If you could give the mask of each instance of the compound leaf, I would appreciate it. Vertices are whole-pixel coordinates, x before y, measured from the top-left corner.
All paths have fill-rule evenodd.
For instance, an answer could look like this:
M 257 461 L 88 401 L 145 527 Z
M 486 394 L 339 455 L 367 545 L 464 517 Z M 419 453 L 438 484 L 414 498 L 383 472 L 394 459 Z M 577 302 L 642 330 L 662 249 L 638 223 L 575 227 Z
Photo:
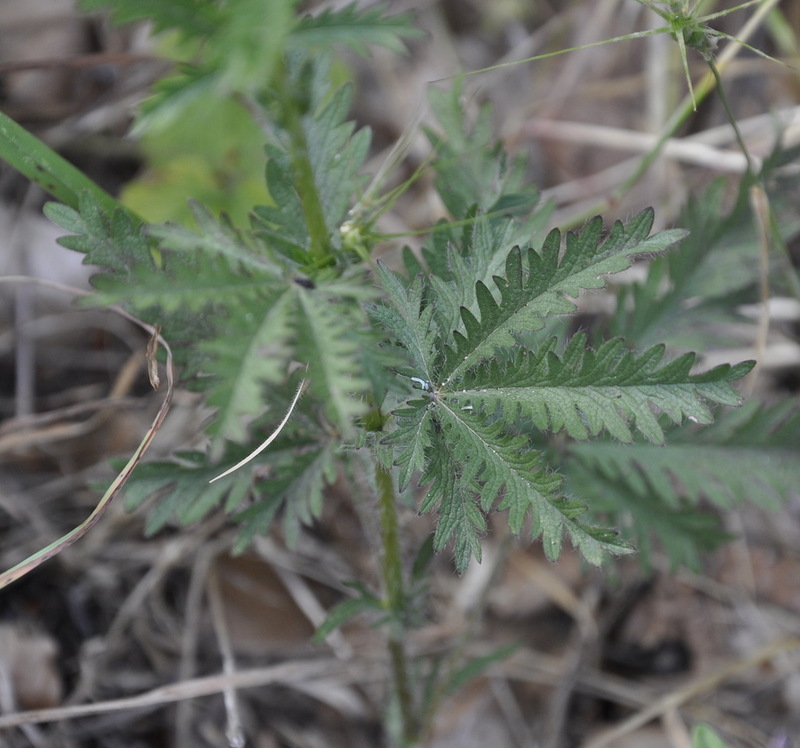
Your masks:
M 528 248 L 524 261 L 521 248 L 515 248 L 506 256 L 505 277 L 495 276 L 494 281 L 500 295 L 499 303 L 484 283 L 475 284 L 480 319 L 467 309 L 462 307 L 461 316 L 465 332 L 454 331 L 455 345 L 447 350 L 439 376 L 442 382 L 455 378 L 493 353 L 496 347 L 515 345 L 514 333 L 542 328 L 545 316 L 574 312 L 575 304 L 569 297 L 577 297 L 581 290 L 603 287 L 603 274 L 620 272 L 630 266 L 633 255 L 663 250 L 683 236 L 683 232 L 672 230 L 649 237 L 654 213 L 648 208 L 625 225 L 617 221 L 607 239 L 601 240 L 602 219 L 596 217 L 580 233 L 567 235 L 566 250 L 561 255 L 561 233 L 555 229 L 547 236 L 540 253 Z
M 695 356 L 687 354 L 658 368 L 665 349 L 658 345 L 638 356 L 626 350 L 621 338 L 605 342 L 595 353 L 586 347 L 586 335 L 575 335 L 560 358 L 555 352 L 556 339 L 552 340 L 535 354 L 523 348 L 491 360 L 467 373 L 457 384 L 457 389 L 440 391 L 440 399 L 455 410 L 481 410 L 508 423 L 520 417 L 527 418 L 540 430 L 555 432 L 565 431 L 576 440 L 594 437 L 604 429 L 621 441 L 632 442 L 630 423 L 651 442 L 662 444 L 665 436 L 654 411 L 665 412 L 674 423 L 688 418 L 700 423 L 711 423 L 712 417 L 704 401 L 735 406 L 741 398 L 729 383 L 740 378 L 752 368 L 752 361 L 733 367 L 724 365 L 699 375 L 690 374 Z

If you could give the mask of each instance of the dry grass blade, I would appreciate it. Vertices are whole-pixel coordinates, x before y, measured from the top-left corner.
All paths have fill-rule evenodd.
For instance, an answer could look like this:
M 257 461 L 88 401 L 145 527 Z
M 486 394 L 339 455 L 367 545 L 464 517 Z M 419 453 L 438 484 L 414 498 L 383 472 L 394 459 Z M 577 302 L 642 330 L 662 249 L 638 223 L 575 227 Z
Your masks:
M 206 676 L 165 685 L 135 696 L 88 704 L 48 709 L 33 710 L 0 716 L 0 730 L 28 724 L 52 722 L 129 709 L 148 709 L 183 700 L 218 694 L 229 689 L 253 688 L 279 682 L 287 684 L 299 683 L 331 677 L 360 682 L 365 682 L 370 676 L 370 669 L 359 667 L 333 659 L 328 658 L 318 660 L 299 662 L 290 662 L 228 674 Z
M 303 379 L 299 385 L 292 401 L 283 419 L 274 431 L 252 452 L 246 457 L 236 464 L 210 480 L 209 483 L 213 483 L 231 474 L 251 461 L 268 447 L 279 435 L 286 425 L 294 410 L 307 385 L 307 380 Z
M 119 307 L 109 307 L 112 311 L 124 317 L 146 331 L 152 337 L 147 350 L 148 367 L 153 385 L 157 387 L 157 378 L 152 378 L 157 344 L 161 344 L 166 352 L 167 390 L 161 405 L 151 425 L 137 448 L 122 470 L 116 477 L 87 519 L 68 533 L 30 556 L 13 567 L 0 574 L 0 589 L 19 579 L 81 538 L 95 525 L 126 482 L 146 451 L 163 422 L 169 410 L 174 390 L 174 369 L 171 349 L 157 329 L 140 320 Z M 0 279 L 3 283 L 29 283 L 41 285 L 77 296 L 87 296 L 89 292 L 55 283 L 22 276 L 10 276 Z
M 212 566 L 207 579 L 208 593 L 212 622 L 222 657 L 224 674 L 228 676 L 234 675 L 237 670 L 233 646 L 225 614 L 223 597 L 220 585 L 218 570 Z M 232 686 L 226 686 L 223 691 L 223 696 L 226 715 L 226 727 L 225 731 L 228 744 L 232 748 L 244 748 L 246 742 L 236 691 Z
M 616 745 L 616 741 L 654 719 L 662 716 L 704 693 L 712 691 L 731 677 L 746 671 L 780 655 L 800 648 L 800 639 L 792 638 L 769 643 L 752 654 L 728 664 L 709 674 L 702 675 L 643 709 L 621 723 L 585 745 L 585 748 L 605 748 Z

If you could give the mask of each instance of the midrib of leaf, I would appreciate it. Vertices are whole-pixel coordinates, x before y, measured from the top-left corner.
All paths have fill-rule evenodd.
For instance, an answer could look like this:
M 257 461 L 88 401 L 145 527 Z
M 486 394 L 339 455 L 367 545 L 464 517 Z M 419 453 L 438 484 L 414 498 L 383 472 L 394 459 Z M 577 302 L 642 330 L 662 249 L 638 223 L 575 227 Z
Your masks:
M 368 313 L 391 331 L 410 356 L 418 376 L 428 381 L 432 379 L 431 369 L 436 330 L 432 322 L 434 308 L 431 304 L 422 310 L 423 282 L 421 276 L 416 277 L 407 290 L 396 275 L 379 262 L 377 268 L 378 277 L 393 305 L 371 307 L 367 309 Z
M 425 467 L 426 452 L 431 447 L 433 430 L 431 426 L 432 409 L 428 401 L 418 399 L 405 402 L 406 408 L 398 408 L 394 413 L 398 422 L 393 430 L 380 443 L 395 449 L 394 463 L 400 467 L 398 480 L 400 492 L 405 491 L 414 473 L 422 473 Z
M 554 481 L 553 476 L 546 476 L 544 471 L 533 471 L 521 466 L 527 464 L 522 460 L 517 464 L 510 463 L 500 452 L 497 444 L 493 443 L 466 421 L 462 412 L 451 409 L 444 401 L 439 401 L 436 406 L 449 415 L 450 423 L 460 429 L 462 437 L 468 437 L 471 443 L 478 447 L 475 458 L 470 460 L 469 470 L 476 473 L 483 458 L 494 467 L 499 480 L 492 482 L 484 493 L 483 510 L 488 511 L 491 507 L 489 503 L 495 498 L 502 488 L 503 482 L 510 482 L 512 487 L 518 491 L 522 488 L 521 481 L 533 492 L 534 500 L 538 502 L 547 501 L 548 495 L 552 496 L 558 484 L 558 480 Z M 536 477 L 546 477 L 539 486 L 532 480 Z M 494 475 L 494 471 L 489 471 Z
M 227 258 L 231 266 L 240 267 L 259 275 L 265 276 L 279 277 L 281 271 L 264 250 L 259 251 L 252 248 L 245 243 L 239 232 L 226 218 L 216 219 L 210 211 L 199 203 L 192 202 L 189 207 L 201 233 L 196 233 L 183 226 L 174 224 L 162 224 L 149 227 L 147 234 L 159 241 L 160 245 L 173 252 L 172 261 L 190 265 L 184 258 L 192 258 L 195 254 L 212 258 Z
M 225 304 L 231 299 L 236 299 L 238 303 L 250 302 L 254 297 L 263 295 L 268 285 L 274 284 L 274 278 L 244 274 L 237 274 L 221 268 L 216 272 L 211 267 L 197 268 L 196 273 L 183 276 L 171 276 L 164 273 L 154 274 L 151 269 L 143 266 L 136 266 L 131 272 L 131 277 L 124 282 L 100 275 L 95 282 L 96 291 L 91 298 L 93 303 L 108 304 L 127 302 L 139 310 L 158 305 L 167 312 L 183 309 L 199 310 L 209 305 Z
M 628 442 L 633 439 L 625 418 L 633 420 L 638 430 L 655 443 L 663 443 L 663 432 L 651 408 L 657 408 L 677 424 L 686 416 L 700 423 L 710 423 L 713 417 L 703 401 L 709 401 L 725 405 L 738 405 L 740 397 L 729 383 L 743 375 L 753 366 L 751 361 L 733 367 L 725 365 L 698 375 L 690 374 L 695 356 L 686 354 L 658 368 L 664 353 L 664 346 L 656 346 L 636 356 L 625 349 L 624 342 L 618 338 L 607 341 L 596 352 L 586 348 L 586 334 L 579 333 L 573 337 L 559 358 L 554 351 L 556 339 L 544 342 L 538 351 L 498 349 L 493 359 L 474 369 L 452 390 L 438 390 L 438 397 L 464 412 L 481 411 L 483 419 L 499 412 L 506 422 L 513 423 L 520 415 L 531 419 L 536 428 L 556 432 L 564 430 L 575 439 L 586 439 L 606 429 L 617 439 Z
M 493 501 L 504 491 L 503 498 L 497 508 L 508 512 L 509 526 L 514 534 L 519 534 L 527 517 L 531 518 L 531 537 L 541 537 L 548 558 L 555 559 L 559 556 L 564 530 L 589 563 L 599 565 L 607 552 L 628 552 L 624 543 L 598 539 L 599 532 L 585 526 L 576 519 L 586 508 L 563 497 L 558 490 L 561 482 L 560 477 L 543 469 L 533 469 L 530 453 L 492 441 L 467 421 L 462 412 L 452 410 L 440 401 L 438 405 L 440 415 L 445 414 L 451 425 L 460 432 L 459 436 L 470 444 L 468 462 L 458 461 L 470 480 L 477 477 L 484 482 L 481 492 L 481 509 L 488 512 Z M 449 502 L 464 500 L 456 494 L 441 498 L 444 507 Z M 458 528 L 462 533 L 469 528 Z M 447 538 L 441 537 L 442 544 Z
M 696 384 L 682 383 L 677 384 L 596 386 L 542 385 L 465 389 L 440 394 L 443 402 L 453 403 L 456 409 L 482 404 L 490 413 L 500 406 L 506 418 L 514 419 L 520 410 L 523 415 L 531 417 L 538 428 L 556 431 L 566 430 L 573 438 L 584 439 L 597 435 L 604 427 L 613 436 L 623 442 L 631 442 L 632 435 L 623 415 L 630 417 L 638 430 L 650 441 L 661 445 L 664 441 L 663 431 L 649 406 L 654 406 L 666 413 L 676 423 L 686 416 L 700 423 L 712 423 L 713 417 L 700 398 L 728 405 L 738 405 L 739 397 L 727 383 Z

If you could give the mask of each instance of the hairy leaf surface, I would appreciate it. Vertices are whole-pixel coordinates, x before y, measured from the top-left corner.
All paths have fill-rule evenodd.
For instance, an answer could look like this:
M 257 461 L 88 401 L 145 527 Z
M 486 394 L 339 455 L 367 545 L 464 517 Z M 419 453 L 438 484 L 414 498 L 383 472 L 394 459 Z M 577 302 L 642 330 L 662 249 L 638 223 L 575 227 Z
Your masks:
M 354 305 L 345 306 L 336 302 L 336 298 L 326 294 L 322 288 L 311 290 L 295 287 L 294 292 L 297 298 L 297 317 L 295 323 L 297 334 L 297 354 L 300 361 L 307 364 L 311 392 L 317 395 L 324 404 L 326 414 L 342 433 L 351 439 L 353 432 L 353 419 L 362 414 L 366 408 L 362 397 L 369 385 L 359 366 L 359 341 L 368 328 L 363 312 Z
M 505 277 L 495 277 L 494 282 L 500 294 L 499 304 L 485 284 L 476 284 L 479 319 L 466 308 L 460 310 L 465 332 L 455 331 L 455 346 L 448 350 L 439 374 L 440 381 L 447 382 L 492 354 L 495 347 L 514 345 L 514 333 L 542 328 L 545 316 L 572 312 L 576 306 L 568 297 L 577 297 L 582 289 L 598 288 L 604 285 L 603 274 L 619 272 L 629 267 L 634 255 L 664 250 L 684 234 L 679 231 L 664 232 L 648 238 L 653 219 L 652 210 L 646 210 L 626 225 L 617 222 L 607 238 L 601 242 L 602 221 L 598 218 L 590 222 L 579 234 L 568 234 L 565 251 L 561 256 L 561 233 L 555 230 L 549 234 L 540 253 L 528 248 L 524 262 L 522 250 L 515 247 L 506 258 Z
M 696 503 L 705 497 L 724 509 L 750 500 L 773 508 L 780 499 L 800 490 L 800 463 L 795 445 L 800 444 L 800 413 L 789 404 L 766 408 L 754 401 L 737 410 L 726 413 L 713 425 L 699 432 L 687 426 L 670 432 L 668 446 L 657 448 L 639 442 L 623 449 L 605 439 L 570 446 L 570 453 L 594 470 L 602 473 L 609 479 L 628 484 L 639 493 L 650 490 L 666 505 L 675 507 L 683 497 Z
M 289 287 L 277 294 L 249 307 L 230 306 L 224 320 L 219 323 L 219 334 L 211 340 L 201 343 L 198 349 L 209 357 L 203 372 L 214 378 L 207 386 L 207 403 L 218 409 L 210 431 L 215 437 L 241 442 L 248 438 L 247 420 L 262 414 L 266 408 L 265 386 L 284 381 L 292 352 L 291 339 L 293 335 L 292 321 L 290 315 L 294 305 L 293 289 Z
M 296 544 L 301 526 L 310 524 L 321 513 L 324 487 L 333 482 L 335 475 L 335 446 L 330 443 L 323 443 L 305 448 L 300 454 L 287 455 L 288 460 L 282 460 L 277 456 L 278 464 L 269 480 L 261 482 L 258 488 L 261 498 L 253 506 L 235 516 L 243 526 L 234 545 L 234 551 L 242 551 L 251 543 L 256 534 L 266 533 L 278 512 L 282 510 L 284 535 L 291 547 Z
M 439 517 L 434 542 L 435 550 L 441 550 L 449 541 L 454 540 L 455 564 L 460 573 L 465 570 L 472 556 L 480 560 L 480 536 L 485 529 L 484 514 L 495 508 L 508 512 L 509 524 L 513 532 L 520 534 L 528 521 L 532 538 L 542 536 L 546 552 L 551 559 L 559 556 L 564 532 L 591 563 L 600 563 L 604 553 L 622 553 L 631 550 L 609 531 L 588 526 L 579 520 L 586 507 L 566 498 L 560 491 L 561 479 L 544 464 L 540 453 L 531 449 L 525 436 L 509 434 L 502 423 L 487 423 L 471 411 L 453 410 L 443 401 L 415 400 L 408 403 L 410 407 L 394 412 L 401 424 L 385 442 L 396 445 L 396 459 L 401 467 L 401 480 L 407 481 L 412 472 L 424 466 L 421 482 L 427 485 L 426 497 L 419 509 L 424 512 L 437 510 Z
M 740 397 L 729 383 L 740 378 L 752 368 L 752 362 L 734 367 L 725 365 L 699 375 L 690 374 L 695 356 L 687 354 L 658 368 L 665 349 L 658 345 L 637 357 L 625 349 L 621 339 L 609 340 L 594 353 L 586 347 L 586 336 L 580 333 L 572 339 L 560 358 L 554 351 L 555 339 L 535 354 L 521 348 L 504 360 L 498 357 L 470 371 L 459 381 L 457 390 L 440 392 L 441 401 L 455 409 L 479 410 L 510 423 L 519 417 L 529 418 L 538 429 L 555 432 L 565 431 L 574 439 L 586 439 L 606 430 L 619 441 L 632 442 L 630 423 L 651 442 L 662 444 L 665 436 L 653 410 L 665 413 L 676 423 L 687 417 L 701 423 L 711 423 L 712 417 L 704 401 L 730 405 L 738 404 Z

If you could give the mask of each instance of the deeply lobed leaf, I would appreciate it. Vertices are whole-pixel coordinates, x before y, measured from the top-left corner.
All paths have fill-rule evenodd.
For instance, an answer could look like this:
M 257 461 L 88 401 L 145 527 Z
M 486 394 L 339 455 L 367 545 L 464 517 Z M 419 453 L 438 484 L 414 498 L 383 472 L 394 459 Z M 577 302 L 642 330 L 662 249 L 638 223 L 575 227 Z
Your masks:
M 513 532 L 521 533 L 526 522 L 530 522 L 530 533 L 533 538 L 541 536 L 548 556 L 554 559 L 559 555 L 564 531 L 592 564 L 599 564 L 605 553 L 623 553 L 631 549 L 611 532 L 584 524 L 579 519 L 586 507 L 565 497 L 560 492 L 560 478 L 543 464 L 541 454 L 531 449 L 525 437 L 508 434 L 502 423 L 488 424 L 471 411 L 452 410 L 442 401 L 415 400 L 409 403 L 412 407 L 395 412 L 401 426 L 386 440 L 398 446 L 396 453 L 404 481 L 412 470 L 424 466 L 421 481 L 427 485 L 426 497 L 420 508 L 422 512 L 437 510 L 439 517 L 433 546 L 440 551 L 450 540 L 454 541 L 455 565 L 463 573 L 472 557 L 480 560 L 480 536 L 485 530 L 484 514 L 494 508 L 508 512 L 509 524 Z
M 439 368 L 439 379 L 443 382 L 457 378 L 465 371 L 491 355 L 496 347 L 514 345 L 514 333 L 539 329 L 547 316 L 572 312 L 576 307 L 569 297 L 577 297 L 581 290 L 604 286 L 603 274 L 619 272 L 629 267 L 635 255 L 663 250 L 683 236 L 681 231 L 668 231 L 649 237 L 654 214 L 649 208 L 625 225 L 618 221 L 607 238 L 601 242 L 602 220 L 598 218 L 590 222 L 580 233 L 567 235 L 565 252 L 561 253 L 561 234 L 556 229 L 548 235 L 540 252 L 528 248 L 524 260 L 521 248 L 514 248 L 506 258 L 505 277 L 495 276 L 494 282 L 500 294 L 499 303 L 484 283 L 475 284 L 480 319 L 464 307 L 460 312 L 465 332 L 454 332 L 455 346 L 449 348 Z
M 738 405 L 739 396 L 729 383 L 740 378 L 752 368 L 752 362 L 733 367 L 725 365 L 699 375 L 690 374 L 695 356 L 688 354 L 659 367 L 665 349 L 659 345 L 637 356 L 625 349 L 622 339 L 607 341 L 595 353 L 586 348 L 586 336 L 580 333 L 572 339 L 560 358 L 554 351 L 555 339 L 536 353 L 521 349 L 504 357 L 497 357 L 470 371 L 454 385 L 458 388 L 440 390 L 441 401 L 454 409 L 478 410 L 511 424 L 519 417 L 528 418 L 540 430 L 555 432 L 565 431 L 574 439 L 587 439 L 605 429 L 619 441 L 632 442 L 629 421 L 651 442 L 662 444 L 665 436 L 653 410 L 666 413 L 674 423 L 686 418 L 701 423 L 711 423 L 712 417 L 704 401 L 728 405 Z

